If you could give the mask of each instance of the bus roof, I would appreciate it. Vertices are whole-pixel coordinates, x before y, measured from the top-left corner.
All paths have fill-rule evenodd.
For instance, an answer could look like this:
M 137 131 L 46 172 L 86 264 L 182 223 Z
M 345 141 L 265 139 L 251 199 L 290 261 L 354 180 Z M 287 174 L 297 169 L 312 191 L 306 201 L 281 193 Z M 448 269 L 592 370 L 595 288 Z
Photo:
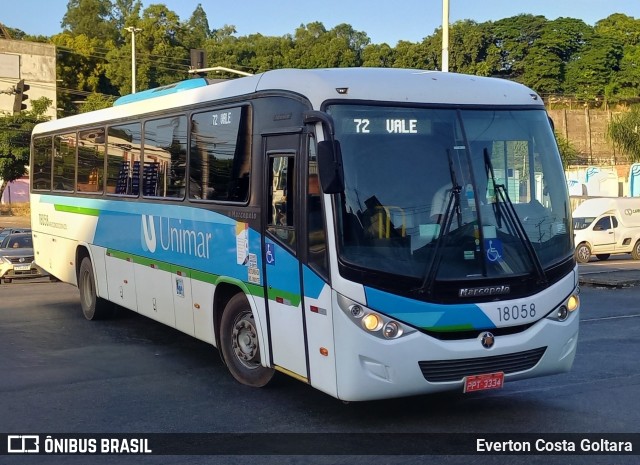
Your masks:
M 502 79 L 433 71 L 389 68 L 334 68 L 330 69 L 284 69 L 269 71 L 255 75 L 187 89 L 177 93 L 164 94 L 153 98 L 135 99 L 130 103 L 126 103 L 127 98 L 114 107 L 73 116 L 40 124 L 34 129 L 34 134 L 63 129 L 67 127 L 95 124 L 100 122 L 169 109 L 256 93 L 262 91 L 287 91 L 302 95 L 310 101 L 314 109 L 319 109 L 326 100 L 349 100 L 466 105 L 521 105 L 543 107 L 542 99 L 532 90 L 520 84 Z

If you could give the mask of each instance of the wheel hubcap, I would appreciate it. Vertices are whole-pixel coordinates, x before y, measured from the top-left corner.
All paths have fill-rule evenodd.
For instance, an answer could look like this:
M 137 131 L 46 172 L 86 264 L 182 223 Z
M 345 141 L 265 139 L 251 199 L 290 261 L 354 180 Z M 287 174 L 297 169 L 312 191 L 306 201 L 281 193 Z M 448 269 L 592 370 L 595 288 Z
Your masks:
M 236 319 L 233 327 L 232 338 L 232 349 L 237 359 L 247 368 L 253 369 L 259 367 L 259 348 L 258 344 L 257 331 L 255 327 L 253 315 L 248 311 L 240 314 Z
M 590 254 L 587 248 L 585 247 L 581 247 L 579 250 L 578 254 L 581 259 L 584 260 L 588 260 L 590 256 Z

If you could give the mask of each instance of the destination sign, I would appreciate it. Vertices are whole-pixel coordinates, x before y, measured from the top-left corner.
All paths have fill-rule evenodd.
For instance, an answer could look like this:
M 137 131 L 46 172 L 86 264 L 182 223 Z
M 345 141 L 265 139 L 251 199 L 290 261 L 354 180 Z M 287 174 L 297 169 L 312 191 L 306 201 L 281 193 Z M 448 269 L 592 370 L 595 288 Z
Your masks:
M 416 135 L 420 134 L 425 135 L 431 134 L 432 130 L 432 120 L 424 118 L 416 118 L 417 114 L 412 111 L 407 117 L 396 112 L 389 115 L 390 116 L 380 115 L 366 114 L 361 117 L 356 114 L 346 115 L 343 119 L 339 119 L 341 128 L 343 133 L 351 134 L 372 135 Z

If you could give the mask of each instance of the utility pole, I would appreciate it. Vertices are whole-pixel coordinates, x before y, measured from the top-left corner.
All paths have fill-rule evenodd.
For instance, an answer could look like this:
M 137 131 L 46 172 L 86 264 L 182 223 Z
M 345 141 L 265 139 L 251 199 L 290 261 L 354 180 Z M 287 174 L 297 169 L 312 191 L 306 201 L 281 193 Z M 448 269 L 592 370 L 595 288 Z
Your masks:
M 136 93 L 136 56 L 135 37 L 136 33 L 141 31 L 143 29 L 131 26 L 124 29 L 132 34 L 132 64 L 131 68 L 132 82 L 132 94 Z
M 449 0 L 443 0 L 442 27 L 443 32 L 442 43 L 442 65 L 441 69 L 444 73 L 449 71 Z

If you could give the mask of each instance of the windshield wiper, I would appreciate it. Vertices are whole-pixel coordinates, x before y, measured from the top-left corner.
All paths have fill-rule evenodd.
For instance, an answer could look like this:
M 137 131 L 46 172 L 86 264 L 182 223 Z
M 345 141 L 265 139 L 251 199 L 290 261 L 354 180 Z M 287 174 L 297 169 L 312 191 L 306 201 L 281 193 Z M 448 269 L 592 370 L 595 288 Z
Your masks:
M 509 228 L 521 241 L 534 267 L 540 283 L 547 283 L 546 275 L 534 247 L 525 230 L 510 199 L 508 192 L 504 184 L 497 184 L 491 159 L 486 147 L 483 152 L 486 173 L 491 175 L 491 179 L 494 189 L 494 199 L 493 206 L 498 227 L 501 228 L 502 218 L 502 210 L 503 208 Z
M 452 187 L 445 210 L 440 220 L 441 228 L 428 264 L 425 269 L 426 273 L 420 287 L 414 290 L 420 293 L 424 293 L 426 289 L 430 295 L 431 291 L 434 282 L 441 257 L 441 250 L 444 238 L 449 232 L 453 218 L 453 213 L 455 213 L 458 221 L 458 227 L 460 227 L 462 222 L 462 214 L 460 204 L 460 195 L 462 187 L 458 184 L 450 151 L 448 148 L 446 151 L 449 164 L 449 171 Z

